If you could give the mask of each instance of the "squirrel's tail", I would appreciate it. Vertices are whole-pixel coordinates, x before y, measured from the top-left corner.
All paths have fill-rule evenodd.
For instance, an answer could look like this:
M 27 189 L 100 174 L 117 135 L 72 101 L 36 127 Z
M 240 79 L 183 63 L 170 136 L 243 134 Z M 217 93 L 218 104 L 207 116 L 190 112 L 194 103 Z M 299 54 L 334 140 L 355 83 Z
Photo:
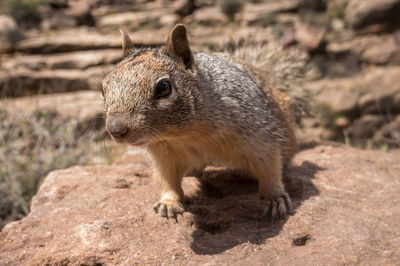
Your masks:
M 271 86 L 280 92 L 277 98 L 279 105 L 284 108 L 290 108 L 295 122 L 300 126 L 302 117 L 310 116 L 310 107 L 311 95 L 303 86 L 306 69 L 309 58 L 307 53 L 294 47 L 284 49 L 281 44 L 273 43 L 265 39 L 262 34 L 254 34 L 249 36 L 241 37 L 226 42 L 221 50 L 222 52 L 226 52 L 251 64 L 263 72 L 267 78 Z

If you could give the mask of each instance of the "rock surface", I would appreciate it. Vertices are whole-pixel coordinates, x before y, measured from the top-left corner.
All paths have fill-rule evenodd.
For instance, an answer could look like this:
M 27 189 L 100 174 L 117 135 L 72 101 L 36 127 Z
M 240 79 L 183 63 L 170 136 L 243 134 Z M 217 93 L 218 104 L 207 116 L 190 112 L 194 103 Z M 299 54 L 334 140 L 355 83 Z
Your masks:
M 101 87 L 91 87 L 88 81 L 88 76 L 86 73 L 79 70 L 71 70 L 41 71 L 34 71 L 21 70 L 10 72 L 8 71 L 4 72 L 0 72 L 0 91 L 2 96 L 14 97 L 63 92 L 68 92 L 82 90 L 98 89 Z
M 76 91 L 78 92 L 61 93 L 23 97 L 4 99 L 0 102 L 0 109 L 16 115 L 28 116 L 30 114 L 39 111 L 54 111 L 63 115 L 76 121 L 82 121 L 98 119 L 104 115 L 104 105 L 101 92 L 97 91 Z
M 107 15 L 100 18 L 98 24 L 99 27 L 126 27 L 138 29 L 142 26 L 142 27 L 147 23 L 153 22 L 154 23 L 160 23 L 161 19 L 160 18 L 167 12 L 162 12 L 162 10 L 153 10 L 149 12 L 120 12 L 113 14 Z
M 37 53 L 45 54 L 50 53 L 67 52 L 81 50 L 90 50 L 114 48 L 121 48 L 120 35 L 103 35 L 93 31 L 83 29 L 81 30 L 68 30 L 60 31 L 57 35 L 41 36 L 24 40 L 16 44 L 15 50 L 19 52 L 36 54 Z M 164 36 L 154 36 L 150 33 L 146 35 L 148 36 L 132 34 L 130 36 L 134 45 L 139 46 L 158 46 L 164 43 Z M 116 29 L 115 33 L 118 33 Z
M 352 126 L 346 129 L 346 133 L 349 137 L 359 139 L 366 139 L 371 138 L 374 134 L 376 132 L 384 125 L 387 119 L 386 116 L 382 115 L 365 115 L 360 118 L 356 120 L 353 122 Z
M 383 68 L 372 68 L 354 77 L 350 78 L 323 80 L 310 83 L 308 87 L 311 91 L 320 93 L 317 97 L 318 102 L 329 105 L 333 112 L 337 113 L 346 114 L 360 113 L 363 114 L 379 114 L 396 113 L 400 111 L 396 99 L 400 97 L 400 67 L 394 66 Z
M 400 0 L 378 0 L 380 1 L 372 0 L 350 0 L 345 13 L 347 22 L 354 27 L 361 27 L 373 24 L 381 23 L 390 24 L 400 25 L 400 21 L 398 15 L 399 10 L 400 11 Z
M 23 38 L 23 34 L 19 30 L 16 22 L 12 17 L 0 14 L 0 54 L 6 52 L 8 52 L 12 50 L 15 43 Z
M 82 51 L 63 53 L 51 54 L 47 56 L 37 55 L 19 55 L 12 58 L 7 58 L 4 60 L 0 59 L 1 65 L 0 69 L 11 70 L 15 71 L 17 69 L 43 70 L 52 69 L 86 69 L 93 66 L 113 64 L 117 63 L 122 57 L 121 49 L 106 49 L 104 50 L 98 50 Z
M 306 25 L 299 23 L 298 23 L 296 31 L 295 38 L 303 47 L 309 51 L 313 51 L 319 48 L 321 45 L 324 39 L 326 33 L 326 29 L 322 27 L 321 27 Z
M 298 153 L 287 173 L 287 186 L 293 201 L 295 213 L 283 221 L 272 221 L 259 217 L 262 207 L 258 199 L 256 183 L 243 181 L 223 170 L 207 170 L 200 181 L 190 176 L 184 179 L 183 185 L 186 196 L 186 212 L 177 222 L 155 216 L 151 207 L 158 198 L 159 187 L 149 178 L 151 168 L 143 155 L 134 154 L 128 155 L 118 163 L 108 166 L 98 166 L 76 167 L 52 172 L 46 179 L 32 202 L 31 213 L 23 219 L 6 225 L 0 235 L 0 265 L 65 265 L 132 265 L 136 264 L 215 265 L 263 265 L 267 264 L 284 265 L 395 264 L 400 261 L 400 234 L 398 229 L 400 225 L 399 195 L 400 191 L 400 159 L 397 153 L 386 153 L 378 151 L 363 151 L 337 144 L 326 143 L 312 146 Z
M 84 70 L 72 69 L 42 70 L 44 71 L 33 71 L 25 69 L 0 71 L 0 92 L 3 97 L 10 97 L 33 96 L 40 94 L 58 93 L 85 90 L 101 90 L 101 82 L 106 73 L 112 69 L 112 65 L 102 65 L 97 67 L 92 67 Z
M 380 65 L 385 64 L 396 64 L 400 63 L 400 44 L 395 37 L 389 37 L 380 44 L 373 46 L 365 51 L 362 55 L 361 58 L 364 62 L 374 64 Z
M 393 122 L 399 114 L 400 110 L 400 68 L 397 66 L 389 66 L 384 68 L 378 67 L 371 67 L 368 71 L 364 71 L 357 75 L 350 78 L 340 78 L 311 82 L 307 84 L 307 88 L 314 93 L 322 123 L 334 125 L 338 130 L 332 139 L 336 139 L 343 136 L 343 131 L 349 137 L 360 140 L 372 135 L 385 135 L 392 140 L 382 142 L 382 137 L 374 137 L 374 141 L 377 145 L 388 143 L 394 144 L 396 147 L 400 145 L 400 132 L 396 122 L 386 129 L 385 126 Z M 390 134 L 388 134 L 388 128 L 390 128 Z M 347 130 L 342 130 L 348 126 Z M 379 133 L 381 129 L 385 131 Z
M 388 145 L 398 145 L 400 142 L 400 115 L 397 115 L 396 119 L 382 127 L 379 131 L 374 134 L 374 141 L 378 143 L 382 143 Z

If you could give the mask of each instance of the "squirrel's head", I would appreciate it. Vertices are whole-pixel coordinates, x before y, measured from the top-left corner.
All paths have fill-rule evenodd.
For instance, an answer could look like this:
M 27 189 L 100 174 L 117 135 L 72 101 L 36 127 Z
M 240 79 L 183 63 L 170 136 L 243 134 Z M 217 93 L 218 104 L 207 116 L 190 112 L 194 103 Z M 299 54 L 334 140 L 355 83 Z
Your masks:
M 160 48 L 150 49 L 133 49 L 132 42 L 126 33 L 121 30 L 123 51 L 125 58 L 104 78 L 102 86 L 106 112 L 106 129 L 117 142 L 124 142 L 134 145 L 144 145 L 171 136 L 172 132 L 189 126 L 193 121 L 195 109 L 196 91 L 196 68 L 193 55 L 190 49 L 186 33 L 186 27 L 179 23 L 170 31 L 166 44 Z

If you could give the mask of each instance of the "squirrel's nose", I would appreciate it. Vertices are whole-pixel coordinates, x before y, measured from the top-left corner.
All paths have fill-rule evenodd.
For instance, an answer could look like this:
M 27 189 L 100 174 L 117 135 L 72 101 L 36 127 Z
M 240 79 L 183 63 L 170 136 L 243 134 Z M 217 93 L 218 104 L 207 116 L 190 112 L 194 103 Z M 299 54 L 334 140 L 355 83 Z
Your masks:
M 123 122 L 122 119 L 113 117 L 110 117 L 107 119 L 106 128 L 110 135 L 111 135 L 114 137 L 120 137 L 127 133 L 128 131 L 128 127 L 127 129 L 126 123 Z

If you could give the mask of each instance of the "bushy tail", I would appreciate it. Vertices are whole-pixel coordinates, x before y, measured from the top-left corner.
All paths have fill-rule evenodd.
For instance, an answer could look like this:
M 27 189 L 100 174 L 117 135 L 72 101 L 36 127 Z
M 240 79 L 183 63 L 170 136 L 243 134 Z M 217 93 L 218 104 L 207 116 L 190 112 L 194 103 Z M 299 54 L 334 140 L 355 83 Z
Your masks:
M 299 125 L 301 124 L 301 119 L 310 115 L 310 106 L 311 96 L 303 86 L 305 73 L 308 60 L 308 54 L 294 47 L 284 48 L 280 44 L 272 42 L 263 37 L 262 33 L 258 34 L 254 34 L 229 40 L 221 47 L 220 51 L 228 53 L 249 63 L 261 70 L 267 77 L 271 86 L 282 93 L 276 97 L 280 106 L 284 108 L 289 107 L 293 116 L 294 121 Z

